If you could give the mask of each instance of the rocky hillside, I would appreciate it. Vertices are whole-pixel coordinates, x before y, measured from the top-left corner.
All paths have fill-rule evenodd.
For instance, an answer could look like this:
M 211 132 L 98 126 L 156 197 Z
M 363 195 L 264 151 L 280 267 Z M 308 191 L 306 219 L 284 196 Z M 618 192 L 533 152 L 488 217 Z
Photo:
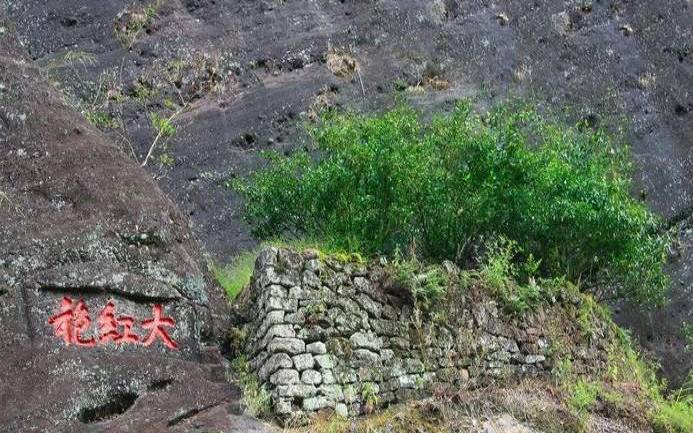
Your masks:
M 635 150 L 637 194 L 681 232 L 679 246 L 673 253 L 671 271 L 675 282 L 673 302 L 668 309 L 646 312 L 624 305 L 620 320 L 637 330 L 642 342 L 659 354 L 668 377 L 679 378 L 692 366 L 682 353 L 681 325 L 691 319 L 691 254 L 690 215 L 693 204 L 693 179 L 691 102 L 691 7 L 687 0 L 649 1 L 451 1 L 447 0 L 367 1 L 186 0 L 30 1 L 5 0 L 4 35 L 15 29 L 28 54 L 27 60 L 79 110 L 116 143 L 132 159 L 141 164 L 156 141 L 146 168 L 177 206 L 192 219 L 193 230 L 213 259 L 223 262 L 255 243 L 240 220 L 238 197 L 224 186 L 230 178 L 242 176 L 258 164 L 258 150 L 291 148 L 303 144 L 302 121 L 311 121 L 316 111 L 329 105 L 368 110 L 383 108 L 400 95 L 427 109 L 446 108 L 455 98 L 472 97 L 481 107 L 512 95 L 528 97 L 573 119 L 584 119 L 593 125 L 622 129 Z M 175 130 L 161 136 L 153 117 L 170 121 Z
M 684 322 L 693 323 L 693 154 L 691 26 L 693 12 L 689 1 L 603 0 L 585 1 L 319 0 L 4 0 L 0 2 L 0 354 L 6 367 L 0 370 L 0 432 L 57 431 L 265 431 L 264 424 L 241 415 L 239 389 L 228 384 L 218 344 L 229 328 L 227 303 L 207 272 L 206 260 L 223 262 L 257 244 L 241 221 L 239 197 L 227 186 L 230 180 L 244 176 L 261 163 L 261 150 L 287 151 L 307 144 L 304 126 L 326 107 L 377 111 L 402 98 L 427 111 L 448 109 L 459 98 L 469 98 L 482 108 L 511 96 L 527 97 L 567 118 L 622 131 L 634 149 L 636 186 L 634 193 L 664 217 L 675 239 L 671 250 L 672 302 L 664 309 L 644 311 L 638 306 L 618 305 L 616 319 L 635 330 L 642 344 L 657 353 L 665 375 L 678 385 L 693 365 L 681 331 Z
M 80 115 L 62 101 L 62 96 L 43 80 L 40 70 L 24 59 L 21 50 L 4 36 L 3 45 L 7 50 L 0 58 L 0 234 L 0 352 L 3 362 L 0 377 L 0 432 L 86 431 L 189 431 L 191 425 L 226 431 L 265 431 L 261 424 L 242 416 L 238 404 L 239 390 L 228 383 L 216 343 L 229 315 L 220 290 L 210 282 L 196 242 L 189 231 L 188 221 L 148 175 Z

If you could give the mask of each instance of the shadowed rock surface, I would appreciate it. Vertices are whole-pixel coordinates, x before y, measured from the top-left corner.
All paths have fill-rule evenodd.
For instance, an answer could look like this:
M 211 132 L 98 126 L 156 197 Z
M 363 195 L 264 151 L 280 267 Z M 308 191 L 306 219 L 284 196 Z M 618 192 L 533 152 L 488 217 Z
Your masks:
M 61 100 L 60 94 L 45 84 L 39 70 L 24 59 L 21 50 L 12 42 L 12 35 L 3 35 L 0 63 L 0 317 L 0 432 L 158 432 L 191 431 L 193 425 L 208 431 L 253 432 L 266 431 L 259 422 L 240 416 L 239 390 L 228 383 L 216 340 L 228 314 L 221 290 L 209 282 L 199 251 L 188 229 L 188 222 L 146 173 Z M 161 305 L 163 314 L 176 322 L 168 330 L 178 349 L 170 350 L 158 339 L 151 345 L 100 342 L 93 348 L 64 343 L 47 321 L 61 311 L 62 297 L 84 301 L 92 323 L 77 333 L 82 342 L 99 341 L 98 315 L 110 300 L 115 305 L 117 316 L 128 315 L 136 319 L 132 329 L 141 344 L 148 334 L 141 321 L 152 317 L 154 305 Z
M 228 179 L 244 175 L 258 165 L 258 150 L 284 150 L 306 144 L 301 123 L 325 106 L 340 106 L 362 110 L 381 109 L 400 95 L 428 111 L 447 108 L 459 97 L 470 97 L 485 106 L 511 95 L 530 97 L 549 110 L 570 107 L 565 117 L 624 131 L 633 148 L 637 193 L 674 226 L 689 218 L 693 205 L 692 96 L 691 9 L 688 1 L 510 1 L 392 0 L 370 1 L 174 0 L 156 3 L 152 0 L 84 2 L 79 0 L 39 1 L 6 0 L 7 27 L 16 28 L 29 56 L 47 78 L 66 94 L 70 103 L 86 113 L 107 113 L 115 122 L 98 122 L 103 130 L 129 156 L 141 163 L 156 135 L 149 114 L 173 115 L 177 133 L 154 151 L 154 159 L 146 166 L 164 191 L 192 221 L 194 231 L 213 258 L 222 261 L 255 244 L 240 218 L 238 197 L 225 186 Z M 691 237 L 683 226 L 680 256 L 673 257 L 674 301 L 667 309 L 642 313 L 638 307 L 624 306 L 621 322 L 636 329 L 643 345 L 657 352 L 666 373 L 676 384 L 692 366 L 680 333 L 683 321 L 692 322 Z M 136 31 L 127 31 L 127 22 L 138 23 Z

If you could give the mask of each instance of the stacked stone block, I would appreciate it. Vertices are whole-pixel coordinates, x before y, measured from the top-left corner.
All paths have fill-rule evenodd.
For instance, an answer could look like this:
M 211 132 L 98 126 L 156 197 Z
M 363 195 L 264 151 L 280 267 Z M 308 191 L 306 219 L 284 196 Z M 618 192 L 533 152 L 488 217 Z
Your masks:
M 472 380 L 476 382 L 489 378 L 497 379 L 515 375 L 538 374 L 548 369 L 549 340 L 544 331 L 500 314 L 494 302 L 488 299 L 473 302 L 463 297 L 450 309 L 444 321 L 425 316 L 412 305 L 411 299 L 401 293 L 387 292 L 383 267 L 341 262 L 328 258 L 320 259 L 315 251 L 299 253 L 283 248 L 265 248 L 258 257 L 250 293 L 251 322 L 247 324 L 249 338 L 245 346 L 252 369 L 271 392 L 274 411 L 280 415 L 309 413 L 328 408 L 342 415 L 354 415 L 375 404 L 381 405 L 420 397 L 438 386 L 461 386 Z

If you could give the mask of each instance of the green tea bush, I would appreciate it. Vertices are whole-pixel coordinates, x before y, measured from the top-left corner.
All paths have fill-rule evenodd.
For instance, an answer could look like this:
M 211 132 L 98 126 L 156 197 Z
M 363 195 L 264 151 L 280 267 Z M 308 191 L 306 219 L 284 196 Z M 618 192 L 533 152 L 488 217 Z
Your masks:
M 631 197 L 630 165 L 627 147 L 617 146 L 606 133 L 589 129 L 584 125 L 567 126 L 544 118 L 533 109 L 510 104 L 476 115 L 468 102 L 462 102 L 450 114 L 438 115 L 426 123 L 416 111 L 404 106 L 376 115 L 328 112 L 311 131 L 317 149 L 313 152 L 299 151 L 288 157 L 267 153 L 268 165 L 237 185 L 246 202 L 245 216 L 257 236 L 264 238 L 287 236 L 322 238 L 349 251 L 389 254 L 414 244 L 420 257 L 433 261 L 449 259 L 466 264 L 480 240 L 501 236 L 517 244 L 517 260 L 524 263 L 531 256 L 537 265 L 538 276 L 565 276 L 573 282 L 610 284 L 619 294 L 639 301 L 662 302 L 667 282 L 663 269 L 667 239 L 658 234 L 660 221 L 642 204 Z

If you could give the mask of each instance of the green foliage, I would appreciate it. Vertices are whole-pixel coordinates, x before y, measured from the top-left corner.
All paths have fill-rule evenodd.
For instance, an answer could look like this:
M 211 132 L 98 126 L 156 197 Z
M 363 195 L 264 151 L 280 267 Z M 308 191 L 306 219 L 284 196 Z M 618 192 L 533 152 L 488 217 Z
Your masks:
M 174 111 L 177 109 L 177 105 L 176 104 L 173 100 L 169 98 L 165 98 L 163 101 L 164 108 Z
M 611 323 L 610 314 L 606 308 L 595 301 L 593 297 L 589 295 L 581 296 L 577 315 L 577 323 L 583 335 L 586 339 L 591 340 L 595 337 L 595 325 L 606 322 Z
M 405 288 L 411 293 L 417 304 L 425 309 L 429 309 L 436 301 L 444 297 L 447 291 L 449 280 L 449 276 L 441 266 L 435 265 L 425 266 L 414 257 L 408 259 L 402 258 L 400 254 L 396 253 L 394 258 L 389 267 L 390 272 L 393 276 L 397 284 Z
M 568 400 L 568 406 L 579 413 L 583 413 L 593 407 L 597 400 L 597 398 L 600 392 L 600 385 L 580 379 L 573 385 L 571 394 Z
M 371 408 L 377 406 L 379 403 L 379 398 L 375 387 L 371 382 L 367 382 L 362 384 L 360 393 L 362 402 L 366 405 L 370 406 Z
M 236 186 L 246 200 L 245 216 L 257 237 L 268 238 L 289 235 L 321 238 L 348 251 L 389 254 L 415 243 L 426 260 L 455 259 L 461 262 L 473 256 L 473 247 L 479 239 L 501 236 L 516 243 L 519 261 L 533 265 L 538 276 L 566 275 L 573 282 L 610 283 L 622 295 L 641 301 L 661 302 L 668 282 L 663 270 L 666 239 L 657 234 L 660 221 L 630 195 L 630 166 L 626 147 L 619 147 L 602 131 L 592 131 L 582 125 L 571 127 L 546 120 L 531 109 L 504 105 L 482 115 L 474 114 L 469 103 L 460 103 L 451 114 L 438 116 L 426 124 L 415 111 L 404 106 L 378 115 L 327 112 L 320 124 L 310 130 L 318 152 L 299 151 L 288 157 L 267 153 L 267 166 Z M 535 298 L 535 288 L 525 285 L 522 298 Z
M 159 161 L 162 166 L 170 167 L 174 165 L 175 163 L 175 159 L 167 153 L 164 153 L 159 156 Z
M 109 113 L 101 111 L 86 111 L 85 116 L 90 123 L 99 128 L 106 129 L 114 129 L 119 127 L 117 120 L 112 117 Z
M 662 401 L 655 410 L 652 421 L 656 432 L 667 433 L 681 433 L 693 431 L 693 372 L 689 372 L 688 379 L 682 388 L 675 393 L 667 400 Z
M 555 380 L 556 385 L 561 385 L 569 382 L 573 376 L 573 368 L 571 359 L 566 357 L 561 357 L 563 358 L 557 359 L 551 371 L 551 373 Z
M 234 300 L 249 284 L 253 273 L 256 256 L 256 251 L 251 251 L 239 255 L 228 265 L 224 267 L 220 267 L 214 264 L 210 265 L 211 270 L 216 280 L 225 290 L 230 300 Z
M 148 21 L 151 22 L 155 16 L 156 16 L 158 7 L 159 7 L 158 2 L 154 2 L 156 3 L 150 5 L 146 7 L 144 11 Z
M 149 82 L 139 79 L 134 83 L 133 95 L 136 99 L 144 103 L 153 99 L 157 96 L 158 92 L 155 88 L 153 88 Z
M 693 397 L 689 396 L 688 397 L 662 402 L 657 408 L 653 416 L 653 425 L 656 432 L 669 433 L 689 433 L 693 431 Z
M 666 385 L 656 377 L 655 368 L 651 363 L 644 360 L 636 350 L 630 333 L 611 323 L 616 334 L 616 339 L 609 351 L 608 368 L 606 379 L 616 382 L 637 384 L 647 401 L 651 423 L 655 431 L 659 433 L 685 433 L 693 431 L 693 377 L 688 382 L 683 388 L 667 398 L 663 394 Z
M 368 262 L 359 252 L 349 252 L 338 246 L 327 242 L 323 240 L 313 240 L 305 238 L 285 239 L 276 238 L 263 242 L 263 245 L 268 245 L 276 247 L 292 249 L 296 251 L 300 251 L 311 250 L 316 252 L 321 260 L 329 258 L 342 263 L 350 263 L 363 265 Z
M 243 392 L 242 402 L 245 407 L 245 411 L 248 415 L 257 417 L 271 414 L 271 394 L 264 386 L 260 386 L 257 376 L 251 372 L 249 363 L 245 357 L 241 356 L 233 360 L 231 366 L 236 375 Z
M 558 291 L 569 284 L 559 279 L 541 279 L 537 281 L 534 277 L 539 264 L 530 254 L 526 262 L 518 262 L 517 257 L 519 249 L 516 243 L 505 238 L 501 237 L 489 241 L 484 244 L 485 253 L 482 260 L 479 272 L 481 280 L 508 314 L 520 315 L 536 309 L 541 303 L 554 301 Z M 528 283 L 522 283 L 523 279 Z
M 665 386 L 657 377 L 655 371 L 655 366 L 650 362 L 646 361 L 636 349 L 632 337 L 629 332 L 621 328 L 609 320 L 612 332 L 615 336 L 607 350 L 608 359 L 607 364 L 607 370 L 605 379 L 615 382 L 628 383 L 633 383 L 638 385 L 643 393 L 650 401 L 662 401 L 662 391 Z
M 176 129 L 173 125 L 170 118 L 161 117 L 156 113 L 151 113 L 150 118 L 152 126 L 157 130 L 157 133 L 163 137 L 170 137 L 176 134 Z

